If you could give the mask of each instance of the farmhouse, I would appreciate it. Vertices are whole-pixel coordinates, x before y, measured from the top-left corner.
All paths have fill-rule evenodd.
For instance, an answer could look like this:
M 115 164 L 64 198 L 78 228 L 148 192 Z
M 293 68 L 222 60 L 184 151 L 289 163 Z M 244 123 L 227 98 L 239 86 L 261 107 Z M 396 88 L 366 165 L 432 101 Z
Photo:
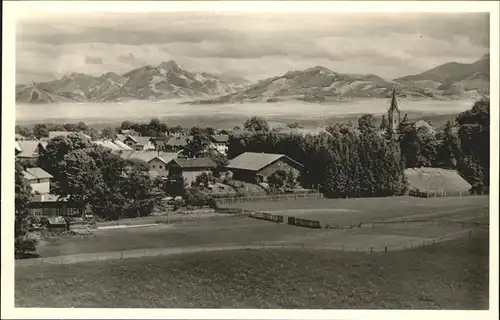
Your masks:
M 37 216 L 55 217 L 60 216 L 82 216 L 85 211 L 85 206 L 63 199 L 58 196 L 50 194 L 43 194 L 41 195 L 35 195 L 32 199 L 28 206 L 28 210 L 29 214 Z
M 154 144 L 155 148 L 155 150 L 160 151 L 167 151 L 167 143 L 170 139 L 172 137 L 168 136 L 164 136 L 162 137 L 155 137 L 151 138 L 151 142 Z
M 215 162 L 209 158 L 194 158 L 190 159 L 173 159 L 167 163 L 168 177 L 171 178 L 175 178 L 182 177 L 185 183 L 190 184 L 195 181 L 196 177 L 203 173 L 212 173 L 217 166 Z
M 235 180 L 245 181 L 251 183 L 262 182 L 266 182 L 268 177 L 275 172 L 279 170 L 290 171 L 294 172 L 297 177 L 303 172 L 303 166 L 297 162 L 283 154 L 256 153 L 250 152 L 246 152 L 229 161 L 229 162 L 226 168 L 232 172 Z
M 24 177 L 27 179 L 33 190 L 33 192 L 40 194 L 48 194 L 50 191 L 50 179 L 54 177 L 39 167 L 33 168 L 27 168 L 23 173 Z
M 159 153 L 159 154 L 148 161 L 148 166 L 149 164 L 150 171 L 155 172 L 161 177 L 167 177 L 169 174 L 168 167 L 167 169 L 167 164 L 172 160 L 177 158 L 177 153 Z
M 18 158 L 25 159 L 36 159 L 39 157 L 41 149 L 40 142 L 35 140 L 20 140 L 16 141 L 16 155 Z
M 228 148 L 229 135 L 225 134 L 219 134 L 215 135 L 211 135 L 210 137 L 210 141 L 211 143 L 209 147 L 210 148 L 218 151 L 220 154 L 225 155 L 227 154 Z
M 155 150 L 155 146 L 153 142 L 151 141 L 151 137 L 137 136 L 128 135 L 123 141 L 124 143 L 133 149 L 137 151 L 143 150 L 141 151 Z

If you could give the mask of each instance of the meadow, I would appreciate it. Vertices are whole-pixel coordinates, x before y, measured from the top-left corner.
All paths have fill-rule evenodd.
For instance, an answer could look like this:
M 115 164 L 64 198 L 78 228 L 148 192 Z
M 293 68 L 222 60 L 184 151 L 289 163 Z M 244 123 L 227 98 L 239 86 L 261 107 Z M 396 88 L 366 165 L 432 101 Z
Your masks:
M 455 310 L 474 309 L 488 309 L 488 233 L 485 231 L 474 236 L 438 243 L 428 247 L 401 251 L 364 253 L 309 249 L 249 250 L 210 252 L 167 257 L 156 257 L 92 262 L 68 265 L 40 265 L 28 267 L 16 267 L 15 278 L 15 307 L 83 307 L 106 308 L 240 308 L 395 309 L 451 309 Z
M 448 223 L 428 225 L 423 223 L 401 224 L 378 224 L 368 228 L 359 228 L 339 230 L 327 229 L 312 229 L 274 223 L 242 216 L 226 215 L 228 216 L 216 215 L 179 223 L 136 228 L 97 230 L 90 236 L 57 238 L 53 241 L 42 242 L 37 251 L 41 258 L 93 253 L 147 249 L 186 247 L 220 246 L 257 244 L 261 243 L 272 244 L 316 246 L 331 246 L 348 251 L 357 251 L 382 250 L 386 247 L 390 250 L 399 250 L 447 235 L 465 231 L 469 226 Z M 320 219 L 329 223 L 348 225 L 359 222 L 387 221 L 418 215 L 420 219 L 450 221 L 458 218 L 452 214 L 456 211 L 460 213 L 459 221 L 475 221 L 488 222 L 488 197 L 474 197 L 423 199 L 410 197 L 401 197 L 354 199 L 327 199 L 312 201 L 302 200 L 244 203 L 232 206 L 253 210 L 285 212 L 292 209 L 293 216 L 302 216 L 308 219 Z

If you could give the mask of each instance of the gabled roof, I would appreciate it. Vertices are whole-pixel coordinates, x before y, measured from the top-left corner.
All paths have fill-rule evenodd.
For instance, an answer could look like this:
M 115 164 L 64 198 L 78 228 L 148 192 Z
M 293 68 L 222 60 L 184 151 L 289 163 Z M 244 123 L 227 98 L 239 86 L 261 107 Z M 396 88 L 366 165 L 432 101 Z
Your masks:
M 122 150 L 121 148 L 112 142 L 108 140 L 100 140 L 92 142 L 95 143 L 93 144 L 99 145 L 112 150 L 114 151 L 118 151 Z
M 156 156 L 150 159 L 148 162 L 150 162 L 156 159 L 166 164 L 172 160 L 175 159 L 177 159 L 178 154 L 176 153 L 164 153 L 159 156 Z
M 170 152 L 166 152 L 148 151 L 124 151 L 121 155 L 122 158 L 128 160 L 132 159 L 141 160 L 147 162 L 151 161 L 153 158 L 158 157 L 162 158 L 164 161 L 168 159 L 173 159 L 177 157 L 179 153 Z
M 131 140 L 135 143 L 137 143 L 138 140 L 135 138 L 138 138 L 131 135 L 126 135 L 125 139 L 122 141 Z
M 21 151 L 18 155 L 18 157 L 31 157 L 36 156 L 35 152 L 37 151 L 38 146 L 40 142 L 39 141 L 31 140 L 20 140 L 16 142 L 20 147 Z
M 211 135 L 210 138 L 213 142 L 220 143 L 227 143 L 229 140 L 229 135 L 225 134 L 217 134 L 215 135 Z
M 38 167 L 33 167 L 35 168 L 28 168 L 24 171 L 23 175 L 24 175 L 26 179 L 30 180 L 39 179 L 49 179 L 54 177 L 42 169 Z
M 286 158 L 298 165 L 302 167 L 302 165 L 290 158 L 285 155 L 281 154 L 260 153 L 246 152 L 229 161 L 229 163 L 227 166 L 228 169 L 236 169 L 253 171 L 257 171 L 282 158 Z
M 122 142 L 126 140 L 124 139 L 126 139 L 128 135 L 124 134 L 117 134 L 116 136 L 116 140 L 118 140 Z
M 119 140 L 115 140 L 113 141 L 112 141 L 115 145 L 119 147 L 122 151 L 132 151 L 133 149 L 121 141 Z
M 136 136 L 135 139 L 135 143 L 139 145 L 145 145 L 150 142 L 152 137 L 142 136 Z
M 176 159 L 170 160 L 175 162 L 182 168 L 216 168 L 217 166 L 215 162 L 210 158 L 195 158 L 185 159 L 180 158 Z
M 49 134 L 49 139 L 52 139 L 59 136 L 67 136 L 71 134 L 80 134 L 84 136 L 85 138 L 90 139 L 92 138 L 88 135 L 82 132 L 71 132 L 65 131 L 50 131 Z

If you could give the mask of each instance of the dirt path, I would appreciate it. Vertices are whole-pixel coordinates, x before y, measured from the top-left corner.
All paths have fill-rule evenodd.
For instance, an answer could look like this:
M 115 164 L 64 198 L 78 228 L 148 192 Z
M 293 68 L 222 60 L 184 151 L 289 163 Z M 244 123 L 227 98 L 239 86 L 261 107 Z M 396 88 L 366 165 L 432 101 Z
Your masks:
M 322 250 L 378 252 L 383 251 L 397 251 L 420 247 L 448 240 L 455 239 L 466 235 L 473 230 L 468 229 L 458 232 L 445 235 L 441 237 L 424 241 L 418 241 L 408 242 L 404 244 L 397 243 L 392 246 L 373 246 L 373 244 L 365 246 L 349 246 L 349 244 L 331 244 L 325 245 L 309 244 L 294 244 L 275 242 L 256 244 L 249 244 L 245 245 L 239 244 L 232 244 L 205 246 L 173 247 L 169 248 L 144 249 L 93 253 L 62 256 L 15 260 L 16 267 L 29 266 L 48 264 L 54 265 L 61 264 L 67 265 L 87 262 L 115 260 L 134 258 L 164 256 L 188 254 L 204 252 L 239 250 L 278 249 L 318 249 Z

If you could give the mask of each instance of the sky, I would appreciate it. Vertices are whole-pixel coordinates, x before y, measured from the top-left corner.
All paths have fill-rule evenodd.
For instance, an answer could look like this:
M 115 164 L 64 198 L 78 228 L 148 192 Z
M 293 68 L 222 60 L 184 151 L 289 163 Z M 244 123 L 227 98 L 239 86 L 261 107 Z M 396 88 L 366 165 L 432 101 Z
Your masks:
M 98 76 L 109 71 L 124 73 L 141 66 L 158 64 L 164 61 L 174 60 L 188 70 L 196 72 L 209 72 L 241 77 L 254 81 L 280 75 L 292 70 L 298 70 L 316 66 L 323 66 L 340 73 L 375 74 L 387 79 L 423 72 L 437 65 L 453 61 L 467 63 L 476 61 L 489 51 L 489 13 L 271 13 L 261 13 L 159 12 L 153 13 L 90 13 L 56 15 L 18 19 L 16 27 L 16 83 L 28 83 L 32 81 L 47 81 L 77 72 Z

